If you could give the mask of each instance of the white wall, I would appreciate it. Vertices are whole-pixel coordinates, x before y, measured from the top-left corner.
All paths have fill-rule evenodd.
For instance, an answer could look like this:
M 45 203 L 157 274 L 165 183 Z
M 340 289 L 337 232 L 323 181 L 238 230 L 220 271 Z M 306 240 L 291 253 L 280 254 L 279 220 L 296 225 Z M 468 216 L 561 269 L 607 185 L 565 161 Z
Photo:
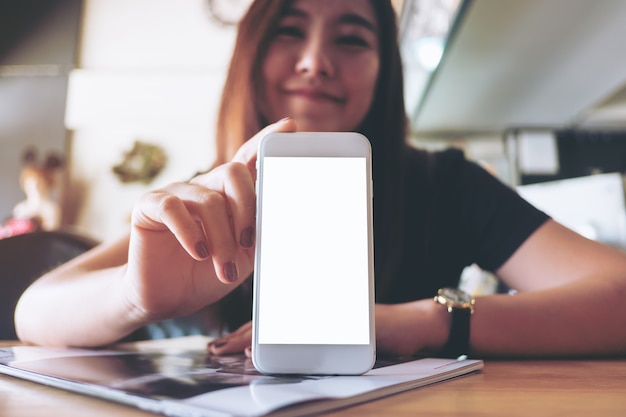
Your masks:
M 234 28 L 218 26 L 210 18 L 204 0 L 85 0 L 78 69 L 70 73 L 66 125 L 71 132 L 70 181 L 67 197 L 66 216 L 74 225 L 95 237 L 104 240 L 118 235 L 126 231 L 134 202 L 141 193 L 169 182 L 188 179 L 196 172 L 208 169 L 214 158 L 214 129 L 217 106 L 235 35 Z M 125 152 L 131 149 L 136 139 L 160 145 L 167 152 L 168 162 L 162 173 L 149 185 L 137 183 L 122 184 L 112 172 L 112 167 L 122 161 Z

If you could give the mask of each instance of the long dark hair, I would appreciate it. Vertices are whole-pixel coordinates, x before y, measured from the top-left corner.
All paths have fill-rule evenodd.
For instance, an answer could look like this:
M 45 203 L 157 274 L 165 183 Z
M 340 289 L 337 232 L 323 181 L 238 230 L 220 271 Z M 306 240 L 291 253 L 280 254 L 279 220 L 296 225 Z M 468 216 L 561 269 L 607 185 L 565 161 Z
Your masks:
M 396 15 L 390 0 L 369 0 L 378 21 L 380 68 L 373 101 L 368 113 L 357 130 L 370 140 L 373 152 L 375 247 L 377 293 L 385 292 L 396 274 L 402 243 L 402 226 L 404 222 L 403 203 L 403 179 L 406 144 L 407 122 L 404 100 L 403 73 L 398 41 Z M 240 146 L 267 124 L 258 108 L 261 80 L 262 63 L 276 29 L 284 12 L 290 7 L 294 0 L 255 0 L 239 24 L 234 50 L 221 98 L 216 130 L 217 157 L 216 165 L 229 161 Z

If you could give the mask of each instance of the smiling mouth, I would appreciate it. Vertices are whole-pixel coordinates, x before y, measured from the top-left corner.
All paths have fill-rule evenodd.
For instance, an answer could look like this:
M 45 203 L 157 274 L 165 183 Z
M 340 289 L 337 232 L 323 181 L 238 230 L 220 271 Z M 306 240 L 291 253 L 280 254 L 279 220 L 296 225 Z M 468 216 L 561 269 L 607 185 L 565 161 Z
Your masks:
M 342 104 L 346 102 L 346 98 L 336 96 L 319 90 L 309 89 L 296 89 L 292 90 L 286 90 L 285 94 L 292 96 L 300 97 L 314 101 L 330 101 L 337 104 Z

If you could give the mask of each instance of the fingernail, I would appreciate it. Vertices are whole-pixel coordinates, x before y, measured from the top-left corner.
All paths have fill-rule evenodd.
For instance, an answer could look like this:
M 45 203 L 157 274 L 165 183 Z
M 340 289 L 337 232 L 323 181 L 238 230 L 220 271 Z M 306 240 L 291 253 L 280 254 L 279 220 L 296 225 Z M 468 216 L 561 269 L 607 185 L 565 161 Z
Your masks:
M 200 241 L 195 245 L 198 255 L 203 259 L 208 257 L 209 255 L 208 249 L 207 248 L 204 242 Z
M 254 228 L 252 227 L 248 227 L 241 232 L 240 239 L 240 243 L 242 247 L 248 248 L 252 246 L 253 245 L 254 233 Z
M 238 274 L 236 265 L 234 262 L 230 261 L 225 264 L 223 268 L 223 271 L 227 281 L 232 282 L 236 282 L 238 278 Z
M 292 119 L 292 118 L 288 116 L 289 117 L 286 117 L 278 121 L 278 123 L 284 123 Z

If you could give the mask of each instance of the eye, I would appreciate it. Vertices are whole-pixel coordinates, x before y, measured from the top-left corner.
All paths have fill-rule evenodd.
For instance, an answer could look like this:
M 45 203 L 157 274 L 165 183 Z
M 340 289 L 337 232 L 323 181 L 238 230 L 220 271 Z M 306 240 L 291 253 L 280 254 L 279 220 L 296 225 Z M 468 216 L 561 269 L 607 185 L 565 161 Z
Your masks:
M 341 45 L 361 47 L 365 48 L 370 47 L 370 44 L 363 38 L 359 36 L 355 35 L 342 35 L 337 38 L 336 43 Z
M 299 28 L 295 26 L 281 26 L 276 30 L 275 35 L 277 37 L 283 37 L 300 38 L 298 39 L 304 38 L 304 32 Z

